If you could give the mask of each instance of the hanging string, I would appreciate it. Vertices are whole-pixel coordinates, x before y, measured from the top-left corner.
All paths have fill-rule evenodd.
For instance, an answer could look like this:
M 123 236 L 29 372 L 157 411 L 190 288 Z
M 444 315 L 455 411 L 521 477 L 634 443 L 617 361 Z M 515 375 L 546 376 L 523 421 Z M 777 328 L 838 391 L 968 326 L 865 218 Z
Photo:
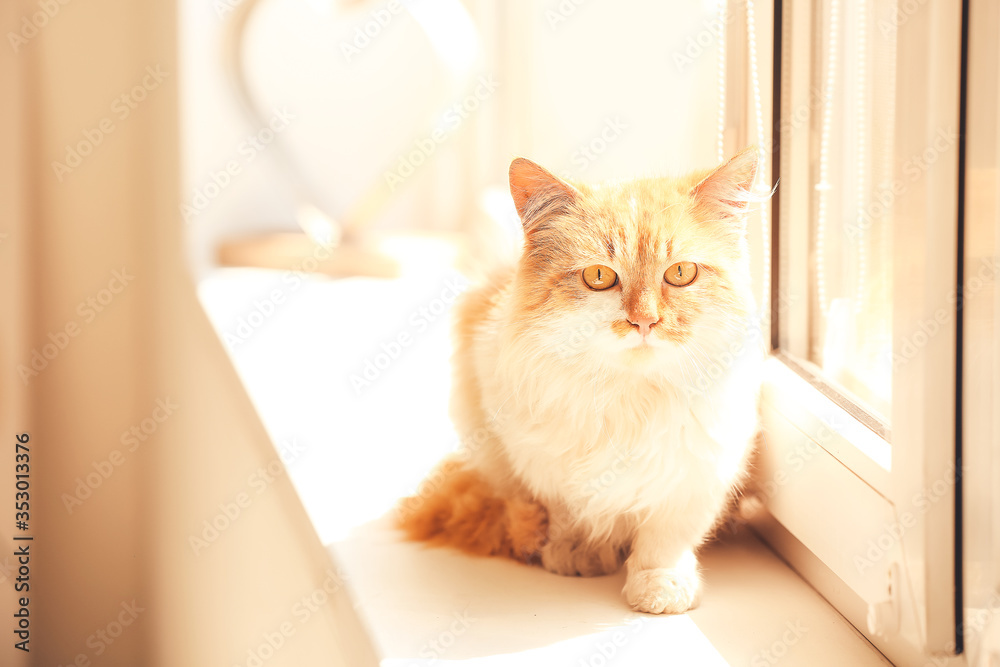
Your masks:
M 879 107 L 883 109 L 882 115 L 887 125 L 881 133 L 880 170 L 878 181 L 883 192 L 891 189 L 893 180 L 896 108 L 897 38 L 896 30 L 889 30 L 881 43 L 885 55 L 880 70 L 885 73 L 884 86 L 879 86 L 881 97 Z M 877 253 L 883 258 L 888 259 L 887 254 L 891 237 L 891 228 L 890 224 L 892 207 L 892 202 L 884 208 L 879 220 L 878 229 L 870 238 Z M 891 0 L 885 10 L 892 16 L 897 16 L 897 2 Z
M 861 313 L 863 305 L 869 292 L 866 288 L 867 278 L 867 253 L 868 237 L 867 228 L 872 222 L 866 218 L 866 210 L 870 191 L 867 155 L 870 148 L 866 118 L 868 109 L 867 53 L 867 11 L 866 0 L 858 0 L 857 37 L 858 42 L 857 51 L 859 57 L 854 71 L 856 86 L 856 105 L 857 158 L 855 165 L 857 170 L 856 237 L 857 251 L 855 313 Z
M 751 85 L 756 125 L 756 141 L 759 147 L 758 183 L 767 172 L 767 153 L 764 147 L 768 145 L 763 110 L 758 61 L 754 0 L 746 0 L 746 19 Z M 768 204 L 764 202 L 759 208 L 759 213 L 762 249 L 762 293 L 760 302 L 761 322 L 768 322 L 770 313 L 770 298 L 771 254 L 769 212 Z M 755 188 L 759 194 L 765 195 L 771 191 L 767 184 L 759 184 Z
M 825 246 L 824 241 L 826 233 L 828 202 L 831 185 L 829 178 L 829 159 L 837 65 L 838 34 L 839 28 L 839 0 L 830 0 L 830 18 L 828 22 L 828 38 L 826 64 L 826 76 L 824 80 L 820 148 L 819 182 L 814 186 L 818 192 L 818 204 L 814 262 L 816 273 L 816 284 L 821 315 L 825 318 L 828 313 L 828 307 L 825 276 Z
M 719 33 L 717 39 L 718 46 L 717 63 L 718 95 L 717 157 L 717 162 L 721 164 L 725 159 L 725 138 L 726 116 L 727 54 L 726 44 L 727 36 L 728 0 L 718 0 L 718 15 Z

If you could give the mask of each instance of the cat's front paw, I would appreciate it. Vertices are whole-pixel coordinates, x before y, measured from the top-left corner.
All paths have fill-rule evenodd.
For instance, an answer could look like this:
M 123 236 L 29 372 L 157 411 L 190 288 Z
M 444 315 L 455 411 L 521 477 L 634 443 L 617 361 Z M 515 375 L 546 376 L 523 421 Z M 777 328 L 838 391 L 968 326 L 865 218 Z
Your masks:
M 697 605 L 700 592 L 700 580 L 696 567 L 681 566 L 674 568 L 658 568 L 630 571 L 623 592 L 628 603 L 636 611 L 658 614 L 664 613 L 671 614 L 683 613 Z

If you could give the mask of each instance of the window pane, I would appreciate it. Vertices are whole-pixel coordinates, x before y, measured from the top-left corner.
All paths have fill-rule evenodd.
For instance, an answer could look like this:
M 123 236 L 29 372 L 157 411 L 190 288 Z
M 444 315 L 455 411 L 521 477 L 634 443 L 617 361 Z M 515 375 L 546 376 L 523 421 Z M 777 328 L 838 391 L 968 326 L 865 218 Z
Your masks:
M 819 367 L 823 376 L 851 394 L 875 416 L 888 424 L 891 381 L 892 203 L 906 185 L 893 180 L 894 105 L 895 99 L 895 31 L 883 27 L 892 25 L 896 2 L 880 0 L 823 0 L 816 3 L 812 59 L 813 90 L 820 92 L 812 113 L 810 160 L 811 175 L 808 289 L 808 359 Z

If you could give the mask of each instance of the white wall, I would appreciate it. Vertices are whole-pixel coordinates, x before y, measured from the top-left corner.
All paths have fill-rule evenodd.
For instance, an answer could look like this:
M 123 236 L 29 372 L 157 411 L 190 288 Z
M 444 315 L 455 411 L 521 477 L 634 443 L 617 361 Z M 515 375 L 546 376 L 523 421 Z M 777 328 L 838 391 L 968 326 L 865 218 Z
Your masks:
M 673 173 L 714 163 L 717 120 L 717 41 L 707 28 L 715 18 L 713 3 L 682 2 L 654 3 L 631 0 L 616 2 L 593 0 L 580 4 L 536 1 L 530 26 L 533 37 L 532 78 L 530 93 L 530 149 L 536 157 L 567 177 L 588 180 L 623 177 L 646 173 Z M 699 47 L 685 55 L 689 40 L 703 31 L 708 47 Z M 565 7 L 576 7 L 565 17 Z M 613 141 L 603 141 L 605 132 Z

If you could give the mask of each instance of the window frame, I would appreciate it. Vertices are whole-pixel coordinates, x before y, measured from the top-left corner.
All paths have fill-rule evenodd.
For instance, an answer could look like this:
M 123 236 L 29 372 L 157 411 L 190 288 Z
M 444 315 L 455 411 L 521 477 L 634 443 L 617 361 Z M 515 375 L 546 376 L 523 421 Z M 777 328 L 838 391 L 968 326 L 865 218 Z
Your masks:
M 982 653 L 981 645 L 993 642 L 994 650 L 1000 646 L 1000 617 L 996 613 L 1000 606 L 1000 494 L 1000 452 L 996 446 L 1000 436 L 1000 336 L 996 335 L 1000 324 L 1000 293 L 997 276 L 1000 265 L 1000 127 L 996 121 L 1000 112 L 1000 48 L 995 37 L 1000 27 L 1000 7 L 988 0 L 969 0 L 966 116 L 965 245 L 962 359 L 962 457 L 964 462 L 962 520 L 969 528 L 963 531 L 964 596 L 966 641 L 971 654 Z
M 943 307 L 950 315 L 949 322 L 928 338 L 916 356 L 894 366 L 890 447 L 854 411 L 845 409 L 781 349 L 782 317 L 795 317 L 783 306 L 805 295 L 782 283 L 782 266 L 809 260 L 787 252 L 806 225 L 780 229 L 781 219 L 810 220 L 810 123 L 790 114 L 810 109 L 813 23 L 813 3 L 774 2 L 773 132 L 778 136 L 756 138 L 772 148 L 776 192 L 772 201 L 771 322 L 772 352 L 761 394 L 763 438 L 757 465 L 757 493 L 765 508 L 751 519 L 758 532 L 887 656 L 899 663 L 961 653 L 961 531 L 956 516 L 962 476 L 954 474 L 957 452 L 958 310 L 948 310 L 959 281 L 959 145 L 942 152 L 894 203 L 893 236 L 894 256 L 912 258 L 908 263 L 894 262 L 893 349 L 909 339 Z M 959 131 L 963 34 L 961 4 L 931 2 L 904 16 L 896 27 L 899 69 L 897 73 L 895 175 L 900 178 L 905 160 L 931 146 L 940 127 Z M 926 266 L 931 257 L 948 280 L 935 279 L 928 271 L 914 277 L 912 266 Z M 746 137 L 755 138 L 747 121 Z

